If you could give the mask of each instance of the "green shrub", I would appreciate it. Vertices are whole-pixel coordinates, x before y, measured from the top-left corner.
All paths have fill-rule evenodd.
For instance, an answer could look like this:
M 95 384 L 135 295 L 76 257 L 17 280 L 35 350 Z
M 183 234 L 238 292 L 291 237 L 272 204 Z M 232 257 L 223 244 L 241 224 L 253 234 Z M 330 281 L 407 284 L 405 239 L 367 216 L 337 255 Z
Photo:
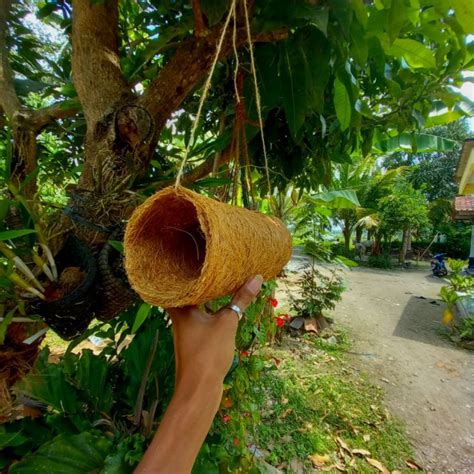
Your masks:
M 447 264 L 451 271 L 455 274 L 460 274 L 467 265 L 468 263 L 467 261 L 458 259 L 448 258 L 447 260 Z
M 463 318 L 460 325 L 459 330 L 459 335 L 462 340 L 473 341 L 474 339 L 474 315 L 471 315 L 467 318 Z
M 369 256 L 367 265 L 374 268 L 389 269 L 393 268 L 393 264 L 390 256 L 388 255 L 373 255 Z
M 290 299 L 292 308 L 299 316 L 306 317 L 310 317 L 322 314 L 322 311 L 326 309 L 333 309 L 336 302 L 340 300 L 345 287 L 343 280 L 335 270 L 331 270 L 328 276 L 317 270 L 313 263 L 305 270 L 297 282 L 301 296 L 295 299 L 290 292 Z

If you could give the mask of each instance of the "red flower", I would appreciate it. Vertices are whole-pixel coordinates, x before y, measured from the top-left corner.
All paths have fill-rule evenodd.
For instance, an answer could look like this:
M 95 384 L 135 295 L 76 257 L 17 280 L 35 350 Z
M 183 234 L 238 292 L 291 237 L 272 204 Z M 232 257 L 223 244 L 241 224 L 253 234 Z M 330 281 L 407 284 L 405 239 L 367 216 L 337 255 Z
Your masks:
M 248 351 L 242 351 L 240 355 L 241 355 L 241 358 L 249 357 L 250 355 Z
M 283 327 L 285 323 L 284 319 L 283 319 L 279 317 L 276 318 L 277 325 L 279 328 Z
M 238 438 L 234 438 L 233 442 L 233 446 L 237 446 L 239 443 L 240 442 Z
M 278 305 L 278 301 L 274 298 L 269 298 L 269 301 L 272 307 L 276 308 Z
M 224 415 L 222 418 L 223 423 L 225 423 L 225 424 L 229 422 L 230 420 L 230 416 L 228 415 Z
M 289 314 L 284 314 L 283 317 L 287 322 L 290 318 Z

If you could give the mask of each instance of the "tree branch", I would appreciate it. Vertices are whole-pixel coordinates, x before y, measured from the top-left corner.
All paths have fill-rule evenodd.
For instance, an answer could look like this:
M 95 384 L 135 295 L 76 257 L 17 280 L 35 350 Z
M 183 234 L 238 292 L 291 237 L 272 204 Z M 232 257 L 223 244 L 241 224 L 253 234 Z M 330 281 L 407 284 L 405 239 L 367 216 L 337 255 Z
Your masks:
M 13 73 L 9 64 L 8 51 L 6 40 L 8 35 L 7 18 L 9 14 L 11 6 L 11 0 L 0 0 L 0 104 L 8 117 L 12 119 L 15 113 L 19 111 L 21 107 L 21 104 L 16 93 L 13 83 Z
M 177 49 L 174 55 L 161 72 L 152 82 L 143 96 L 139 99 L 139 103 L 151 113 L 155 120 L 157 132 L 160 133 L 171 113 L 177 109 L 196 86 L 200 80 L 204 78 L 210 67 L 216 51 L 216 45 L 222 26 L 220 25 L 210 30 L 209 34 L 200 38 L 194 37 L 182 43 Z M 256 34 L 253 38 L 255 42 L 270 42 L 285 39 L 288 35 L 288 29 L 282 29 L 274 31 Z M 232 52 L 232 36 L 230 33 L 224 41 L 221 53 L 221 59 Z M 237 33 L 237 48 L 242 46 L 247 42 L 246 29 L 240 28 Z
M 50 106 L 34 111 L 32 118 L 33 125 L 38 132 L 54 121 L 58 119 L 64 119 L 68 118 L 73 117 L 81 111 L 81 107 L 79 103 L 78 104 L 65 107 L 63 103 L 57 103 Z
M 195 22 L 195 27 L 194 31 L 196 36 L 203 36 L 205 33 L 206 27 L 204 21 L 200 4 L 200 0 L 191 0 L 192 4 L 192 6 Z
M 89 125 L 93 125 L 101 119 L 111 107 L 122 99 L 132 94 L 122 75 L 118 50 L 119 39 L 118 32 L 118 0 L 106 0 L 102 3 L 94 4 L 89 0 L 73 0 L 72 51 L 72 65 L 73 81 L 83 108 L 86 120 Z

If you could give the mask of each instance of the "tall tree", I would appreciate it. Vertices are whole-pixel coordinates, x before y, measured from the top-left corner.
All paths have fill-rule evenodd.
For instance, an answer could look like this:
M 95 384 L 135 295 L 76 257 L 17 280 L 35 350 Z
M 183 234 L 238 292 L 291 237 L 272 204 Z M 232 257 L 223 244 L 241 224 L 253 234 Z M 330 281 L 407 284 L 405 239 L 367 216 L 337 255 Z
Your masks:
M 393 188 L 391 193 L 379 200 L 379 213 L 380 223 L 378 231 L 388 243 L 397 232 L 403 232 L 402 245 L 399 256 L 399 262 L 404 264 L 410 239 L 411 233 L 416 230 L 422 230 L 429 226 L 428 213 L 428 202 L 425 196 L 419 191 L 414 189 L 412 185 L 405 179 L 400 179 Z

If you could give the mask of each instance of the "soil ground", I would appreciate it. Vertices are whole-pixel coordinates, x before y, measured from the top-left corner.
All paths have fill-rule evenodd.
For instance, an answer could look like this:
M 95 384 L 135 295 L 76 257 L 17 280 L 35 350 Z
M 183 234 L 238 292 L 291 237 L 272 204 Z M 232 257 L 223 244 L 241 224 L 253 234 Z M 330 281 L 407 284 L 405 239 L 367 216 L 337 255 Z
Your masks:
M 348 289 L 334 312 L 334 319 L 350 329 L 353 342 L 352 355 L 355 365 L 373 375 L 374 382 L 385 389 L 387 404 L 392 413 L 404 422 L 420 463 L 426 472 L 441 473 L 474 473 L 474 353 L 454 346 L 447 338 L 440 322 L 443 306 L 437 295 L 444 281 L 429 276 L 429 269 L 413 269 L 406 271 L 386 271 L 363 268 L 357 268 L 346 272 Z

